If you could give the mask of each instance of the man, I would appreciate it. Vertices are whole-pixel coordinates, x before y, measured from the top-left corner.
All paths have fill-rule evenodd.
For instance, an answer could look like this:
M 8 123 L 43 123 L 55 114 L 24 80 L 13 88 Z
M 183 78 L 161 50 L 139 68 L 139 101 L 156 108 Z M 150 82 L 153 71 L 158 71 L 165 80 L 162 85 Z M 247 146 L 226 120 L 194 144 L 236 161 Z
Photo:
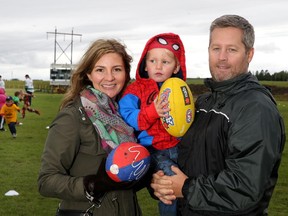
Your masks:
M 257 79 L 248 72 L 248 67 L 253 57 L 254 51 L 254 30 L 252 25 L 242 17 L 235 15 L 224 15 L 213 21 L 210 28 L 209 55 L 209 65 L 212 78 L 205 79 L 205 85 L 211 89 L 210 93 L 199 96 L 196 102 L 196 114 L 194 122 L 183 138 L 179 146 L 179 168 L 173 167 L 171 168 L 177 174 L 173 176 L 166 176 L 160 171 L 154 174 L 151 186 L 154 190 L 157 197 L 166 204 L 170 204 L 172 200 L 178 197 L 178 204 L 179 215 L 191 216 L 198 215 L 268 215 L 267 210 L 277 179 L 281 156 L 285 141 L 285 133 L 283 121 L 277 109 L 275 101 L 269 91 L 258 83 Z

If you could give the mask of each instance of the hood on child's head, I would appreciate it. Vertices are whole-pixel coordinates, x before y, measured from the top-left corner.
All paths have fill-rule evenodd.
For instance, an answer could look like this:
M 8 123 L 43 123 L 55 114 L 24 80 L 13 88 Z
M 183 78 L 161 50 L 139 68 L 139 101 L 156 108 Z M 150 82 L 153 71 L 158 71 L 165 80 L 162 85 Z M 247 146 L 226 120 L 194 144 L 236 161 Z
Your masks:
M 139 62 L 137 68 L 136 75 L 136 79 L 143 78 L 148 78 L 148 75 L 146 70 L 145 72 L 146 61 L 145 63 L 145 58 L 148 51 L 155 48 L 164 48 L 169 50 L 175 55 L 179 62 L 180 66 L 178 73 L 173 75 L 175 77 L 182 78 L 185 82 L 186 78 L 186 70 L 185 55 L 185 51 L 184 46 L 181 39 L 179 35 L 172 33 L 163 33 L 155 36 L 148 40 L 143 51 Z

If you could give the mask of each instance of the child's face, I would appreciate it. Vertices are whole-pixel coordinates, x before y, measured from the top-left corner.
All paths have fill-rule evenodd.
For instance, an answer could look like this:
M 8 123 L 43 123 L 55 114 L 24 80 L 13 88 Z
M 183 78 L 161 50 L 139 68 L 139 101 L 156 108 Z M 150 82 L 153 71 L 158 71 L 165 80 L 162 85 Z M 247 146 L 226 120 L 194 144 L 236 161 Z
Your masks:
M 147 52 L 146 61 L 146 65 L 145 69 L 148 73 L 149 78 L 153 79 L 157 82 L 163 82 L 172 76 L 172 74 L 176 74 L 179 70 L 179 66 L 180 67 L 176 58 L 172 52 L 170 50 L 162 48 L 155 48 L 153 49 L 152 49 Z
M 12 106 L 14 102 L 12 101 L 14 100 L 8 100 L 10 101 L 6 101 L 6 105 L 8 106 Z

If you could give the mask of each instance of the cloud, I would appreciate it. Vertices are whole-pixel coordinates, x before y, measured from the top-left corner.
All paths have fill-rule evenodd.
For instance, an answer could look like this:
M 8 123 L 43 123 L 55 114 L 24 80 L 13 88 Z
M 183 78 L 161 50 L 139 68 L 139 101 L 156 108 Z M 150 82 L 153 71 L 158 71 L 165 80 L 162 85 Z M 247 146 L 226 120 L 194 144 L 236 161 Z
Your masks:
M 258 52 L 262 52 L 267 54 L 274 53 L 280 50 L 281 50 L 274 42 L 270 42 L 270 43 L 263 44 L 256 47 L 256 49 Z
M 254 26 L 256 32 L 255 55 L 250 67 L 254 70 L 258 68 L 272 70 L 287 70 L 287 58 L 288 15 L 286 11 L 288 4 L 287 0 L 278 0 L 271 2 L 270 0 L 238 1 L 225 0 L 221 1 L 207 0 L 198 1 L 184 0 L 177 2 L 173 0 L 156 0 L 136 1 L 130 0 L 114 1 L 110 0 L 102 1 L 55 0 L 45 1 L 34 0 L 24 1 L 10 0 L 1 5 L 0 11 L 1 15 L 0 32 L 1 36 L 0 41 L 0 73 L 3 77 L 23 79 L 25 74 L 29 73 L 33 79 L 42 79 L 49 80 L 50 65 L 54 60 L 54 36 L 46 33 L 55 31 L 71 33 L 82 34 L 82 38 L 74 37 L 73 62 L 77 63 L 91 42 L 100 37 L 112 37 L 123 41 L 127 46 L 134 59 L 132 67 L 132 76 L 134 76 L 137 63 L 147 40 L 154 35 L 164 32 L 174 32 L 181 36 L 186 49 L 187 69 L 189 77 L 209 77 L 208 56 L 207 48 L 210 22 L 222 14 L 238 14 L 248 19 Z M 69 37 L 58 36 L 57 39 L 64 48 L 69 41 Z M 69 61 L 63 56 L 63 61 Z

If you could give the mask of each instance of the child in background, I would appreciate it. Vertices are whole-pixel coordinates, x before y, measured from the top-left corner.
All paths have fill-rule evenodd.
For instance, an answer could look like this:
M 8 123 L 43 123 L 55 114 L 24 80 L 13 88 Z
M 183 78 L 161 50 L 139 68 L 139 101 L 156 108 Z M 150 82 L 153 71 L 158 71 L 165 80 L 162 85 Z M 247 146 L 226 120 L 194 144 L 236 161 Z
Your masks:
M 14 91 L 14 96 L 12 97 L 14 102 L 16 105 L 17 106 L 21 105 L 20 104 L 20 99 L 21 95 L 20 97 L 20 91 L 16 91 L 15 93 Z
M 10 96 L 9 95 L 6 99 L 6 103 L 2 106 L 0 113 L 0 115 L 4 117 L 5 121 L 8 126 L 13 138 L 16 138 L 17 134 L 16 131 L 17 113 L 18 112 L 20 112 L 20 108 L 14 104 L 13 98 Z
M 128 86 L 119 102 L 119 111 L 125 121 L 135 129 L 138 140 L 141 144 L 147 147 L 151 154 L 152 158 L 152 165 L 156 170 L 163 170 L 165 174 L 170 176 L 174 174 L 171 169 L 171 165 L 177 166 L 178 150 L 177 145 L 181 139 L 172 136 L 166 131 L 161 122 L 160 118 L 165 116 L 169 109 L 167 106 L 168 101 L 157 100 L 160 88 L 164 81 L 171 77 L 177 77 L 186 80 L 185 50 L 182 41 L 178 35 L 171 33 L 163 33 L 153 37 L 147 42 L 137 67 L 136 76 L 136 81 Z M 176 206 L 176 199 L 172 205 L 167 205 L 159 201 L 159 207 L 160 215 L 171 216 L 177 215 Z
M 32 96 L 34 96 L 29 93 L 26 93 L 21 90 L 20 89 L 19 94 L 20 101 L 23 101 L 24 102 L 22 110 L 22 118 L 25 118 L 26 112 L 26 110 L 30 112 L 33 112 L 39 115 L 40 115 L 40 114 L 39 110 L 32 108 L 31 107 L 30 101 Z
M 21 94 L 20 95 L 21 92 L 20 91 L 16 91 L 15 93 L 14 91 L 14 96 L 12 97 L 15 105 L 19 107 L 20 105 L 21 98 L 20 100 Z M 18 121 L 17 122 L 16 124 L 19 125 L 23 125 L 23 123 Z
M 6 95 L 5 90 L 4 88 L 0 88 L 0 111 L 2 107 L 4 104 L 5 104 L 7 96 Z M 0 115 L 0 131 L 5 131 L 4 124 L 5 124 L 5 120 L 3 116 Z

